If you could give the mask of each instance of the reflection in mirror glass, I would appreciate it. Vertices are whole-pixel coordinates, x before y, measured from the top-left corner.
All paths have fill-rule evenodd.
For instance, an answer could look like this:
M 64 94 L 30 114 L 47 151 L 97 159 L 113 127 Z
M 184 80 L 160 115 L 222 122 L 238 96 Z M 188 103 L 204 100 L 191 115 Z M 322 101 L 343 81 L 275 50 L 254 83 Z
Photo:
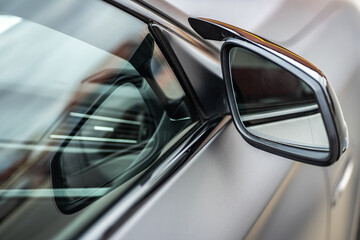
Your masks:
M 105 99 L 92 113 L 88 113 L 73 109 L 60 127 L 56 129 L 50 137 L 53 139 L 63 139 L 68 141 L 60 157 L 58 166 L 62 169 L 63 183 L 67 185 L 65 189 L 70 189 L 70 195 L 65 191 L 66 196 L 72 201 L 78 200 L 71 193 L 71 189 L 76 188 L 88 188 L 95 189 L 102 186 L 106 186 L 117 177 L 137 163 L 141 152 L 151 152 L 152 146 L 150 138 L 154 133 L 154 125 L 148 109 L 141 94 L 133 84 L 126 83 L 120 86 L 114 87 L 103 85 L 99 86 L 93 90 L 100 93 L 102 88 L 108 88 L 108 92 Z M 63 134 L 64 129 L 68 126 L 70 122 L 77 123 L 74 134 Z M 162 116 L 153 116 L 159 118 Z
M 329 147 L 328 138 L 319 107 L 313 91 L 309 86 L 296 76 L 273 62 L 246 49 L 238 47 L 233 47 L 230 52 L 231 76 L 239 114 L 244 127 L 252 134 L 261 138 L 287 145 L 324 151 L 328 151 Z

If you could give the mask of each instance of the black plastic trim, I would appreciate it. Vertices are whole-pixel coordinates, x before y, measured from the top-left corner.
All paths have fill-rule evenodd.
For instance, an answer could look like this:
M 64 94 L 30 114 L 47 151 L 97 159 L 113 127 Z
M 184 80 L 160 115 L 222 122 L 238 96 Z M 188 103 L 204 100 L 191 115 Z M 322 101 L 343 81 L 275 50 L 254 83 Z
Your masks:
M 153 21 L 152 20 L 144 15 L 141 14 L 124 5 L 113 0 L 102 0 L 105 2 L 116 7 L 133 16 L 137 18 L 145 23 L 149 23 Z
M 144 195 L 140 198 L 135 199 L 131 202 L 131 206 L 123 213 L 119 215 L 115 218 L 111 218 L 111 222 L 108 222 L 106 229 L 98 229 L 96 224 L 104 224 L 104 219 L 108 219 L 107 213 L 108 214 L 112 213 L 112 209 L 122 204 L 121 200 L 124 195 L 131 195 L 132 191 L 139 191 L 139 189 L 134 190 L 134 186 L 145 185 L 148 180 L 152 177 L 153 169 L 159 168 L 157 164 L 151 167 L 146 175 L 132 184 L 127 191 L 122 194 L 112 202 L 115 204 L 109 206 L 95 219 L 84 229 L 81 232 L 75 233 L 74 239 L 83 239 L 90 234 L 91 236 L 91 231 L 95 231 L 100 237 L 102 239 L 107 236 L 110 236 L 124 224 L 146 201 L 150 196 L 174 174 L 178 171 L 209 141 L 229 122 L 225 117 L 215 117 L 206 121 L 199 126 L 194 126 L 194 129 L 183 137 L 183 139 L 187 139 L 187 143 L 181 150 L 177 145 L 173 152 L 177 152 L 177 161 L 166 168 L 164 173 L 159 176 L 149 189 L 147 189 Z
M 157 45 L 161 51 L 171 68 L 173 72 L 179 81 L 178 81 L 184 90 L 186 94 L 190 97 L 192 103 L 195 107 L 199 114 L 200 112 L 201 119 L 205 119 L 205 114 L 200 105 L 199 104 L 199 100 L 181 64 L 173 50 L 171 46 L 164 35 L 160 26 L 156 24 L 149 24 L 149 31 L 153 36 Z
M 328 103 L 328 99 L 321 84 L 303 71 L 266 49 L 256 44 L 243 40 L 232 38 L 228 38 L 224 44 L 221 51 L 222 67 L 225 82 L 227 91 L 228 99 L 235 125 L 238 130 L 247 142 L 253 146 L 274 154 L 309 164 L 321 166 L 327 166 L 335 162 L 340 157 L 339 142 L 337 128 L 332 114 Z M 313 90 L 316 96 L 329 140 L 329 153 L 315 151 L 282 144 L 258 137 L 247 131 L 240 118 L 235 98 L 231 75 L 229 52 L 232 47 L 241 47 L 260 55 L 265 58 L 288 70 L 301 79 Z

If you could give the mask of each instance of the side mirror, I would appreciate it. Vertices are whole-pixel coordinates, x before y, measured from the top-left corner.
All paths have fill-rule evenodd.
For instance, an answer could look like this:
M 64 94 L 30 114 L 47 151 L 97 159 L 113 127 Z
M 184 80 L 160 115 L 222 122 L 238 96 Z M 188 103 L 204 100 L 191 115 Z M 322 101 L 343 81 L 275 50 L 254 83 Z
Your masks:
M 348 131 L 337 98 L 325 76 L 312 64 L 290 51 L 246 31 L 214 20 L 189 18 L 189 21 L 194 30 L 206 39 L 225 41 L 221 50 L 221 57 L 222 69 L 227 91 L 229 105 L 236 127 L 240 133 L 249 144 L 266 151 L 295 160 L 315 165 L 325 166 L 331 164 L 340 158 L 341 154 L 346 150 L 348 143 Z
M 112 190 L 114 186 L 119 186 L 134 178 L 140 172 L 147 168 L 159 154 L 156 147 L 161 144 L 155 133 L 156 127 L 160 121 L 164 110 L 155 100 L 155 95 L 145 80 L 134 71 L 125 71 L 116 75 L 115 79 L 98 79 L 90 86 L 84 86 L 89 91 L 77 102 L 67 107 L 68 111 L 61 123 L 54 131 L 50 137 L 55 140 L 64 140 L 51 161 L 51 171 L 55 200 L 58 208 L 62 213 L 71 214 L 80 210 Z

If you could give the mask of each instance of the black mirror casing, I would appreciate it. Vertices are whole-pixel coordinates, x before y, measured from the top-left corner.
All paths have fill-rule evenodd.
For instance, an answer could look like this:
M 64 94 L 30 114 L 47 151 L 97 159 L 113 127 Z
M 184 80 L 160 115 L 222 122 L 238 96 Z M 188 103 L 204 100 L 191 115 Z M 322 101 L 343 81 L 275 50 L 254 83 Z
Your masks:
M 341 154 L 345 151 L 348 146 L 348 133 L 346 124 L 344 120 L 338 100 L 328 81 L 319 69 L 304 59 L 286 49 L 283 48 L 260 37 L 238 28 L 213 20 L 207 19 L 191 18 L 189 21 L 193 28 L 203 37 L 207 39 L 225 41 L 221 50 L 221 60 L 223 75 L 225 82 L 230 110 L 237 129 L 247 142 L 253 146 L 268 152 L 298 161 L 314 165 L 323 166 L 330 165 L 340 158 Z M 234 47 L 245 49 L 279 66 L 303 81 L 306 85 L 310 87 L 314 94 L 318 105 L 327 134 L 329 145 L 329 152 L 317 151 L 313 149 L 300 148 L 296 146 L 281 143 L 257 136 L 249 132 L 242 122 L 235 97 L 234 86 L 231 71 L 230 52 Z M 206 32 L 211 31 L 211 33 Z
M 236 127 L 247 142 L 255 147 L 287 158 L 311 164 L 324 166 L 329 165 L 336 161 L 340 157 L 341 151 L 339 146 L 340 144 L 335 123 L 334 120 L 334 116 L 330 109 L 328 99 L 333 99 L 333 97 L 327 97 L 324 91 L 327 88 L 331 88 L 326 79 L 319 75 L 319 81 L 316 80 L 298 68 L 276 55 L 258 46 L 243 40 L 231 38 L 227 40 L 222 47 L 221 53 L 221 57 L 223 74 L 226 86 L 229 105 Z M 261 138 L 250 133 L 245 127 L 241 121 L 236 102 L 231 73 L 231 68 L 229 58 L 229 52 L 234 47 L 242 47 L 262 56 L 279 65 L 300 78 L 314 91 L 325 126 L 329 141 L 329 153 L 306 149 L 299 148 L 279 143 Z

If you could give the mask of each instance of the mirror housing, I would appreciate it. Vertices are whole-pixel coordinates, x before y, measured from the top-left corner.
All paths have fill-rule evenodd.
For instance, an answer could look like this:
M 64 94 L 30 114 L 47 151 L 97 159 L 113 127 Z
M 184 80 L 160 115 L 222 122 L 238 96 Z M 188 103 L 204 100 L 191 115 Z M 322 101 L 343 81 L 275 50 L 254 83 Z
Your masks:
M 348 133 L 346 124 L 337 98 L 331 86 L 322 72 L 309 62 L 288 50 L 277 45 L 258 36 L 241 29 L 215 20 L 199 18 L 190 18 L 189 21 L 194 30 L 204 38 L 212 40 L 225 41 L 221 50 L 221 60 L 223 75 L 225 82 L 230 110 L 236 127 L 240 133 L 249 144 L 265 151 L 298 161 L 321 166 L 326 166 L 331 164 L 338 160 L 348 147 Z M 240 112 L 239 105 L 234 88 L 234 78 L 232 74 L 231 61 L 230 57 L 231 51 L 235 49 L 242 49 L 250 54 L 257 56 L 266 62 L 278 67 L 284 71 L 298 79 L 312 90 L 325 128 L 328 141 L 328 150 L 326 151 L 307 146 L 303 146 L 284 141 L 278 141 L 273 138 L 262 135 L 250 130 L 244 123 L 244 118 Z

